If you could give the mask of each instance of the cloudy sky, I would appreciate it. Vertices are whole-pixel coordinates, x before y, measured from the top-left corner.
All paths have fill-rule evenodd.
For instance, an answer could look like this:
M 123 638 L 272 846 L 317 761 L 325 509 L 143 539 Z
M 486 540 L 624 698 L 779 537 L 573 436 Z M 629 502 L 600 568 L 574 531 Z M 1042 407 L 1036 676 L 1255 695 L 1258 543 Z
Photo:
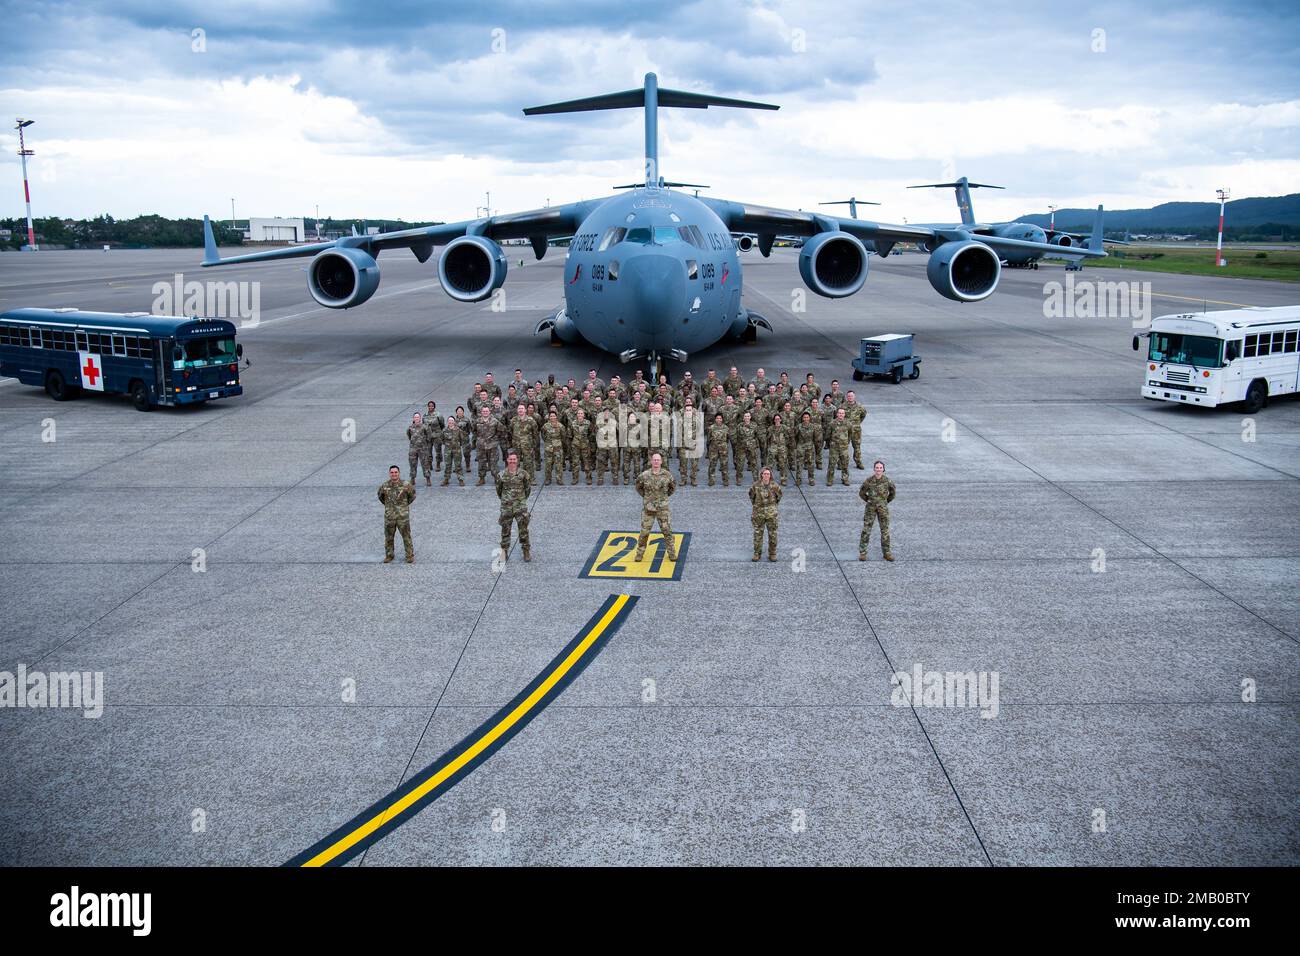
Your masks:
M 1169 200 L 1210 200 L 1221 185 L 1239 197 L 1300 191 L 1300 6 L 1292 2 L 1005 3 L 687 2 L 428 2 L 259 0 L 75 3 L 1 0 L 0 117 L 33 117 L 31 178 L 36 216 L 230 215 L 232 196 L 239 216 L 311 214 L 453 220 L 473 217 L 490 189 L 493 210 L 508 211 L 602 195 L 641 173 L 642 116 L 626 111 L 524 118 L 522 107 L 639 86 L 644 72 L 657 71 L 661 86 L 764 100 L 782 106 L 778 112 L 670 110 L 661 114 L 661 165 L 666 177 L 712 185 L 711 195 L 790 207 L 855 196 L 884 203 L 869 215 L 887 221 L 952 219 L 952 193 L 904 187 L 962 175 L 1008 188 L 976 194 L 979 218 L 991 220 L 1058 206 L 1142 207 Z M 16 133 L 0 135 L 4 169 L 0 216 L 23 214 Z

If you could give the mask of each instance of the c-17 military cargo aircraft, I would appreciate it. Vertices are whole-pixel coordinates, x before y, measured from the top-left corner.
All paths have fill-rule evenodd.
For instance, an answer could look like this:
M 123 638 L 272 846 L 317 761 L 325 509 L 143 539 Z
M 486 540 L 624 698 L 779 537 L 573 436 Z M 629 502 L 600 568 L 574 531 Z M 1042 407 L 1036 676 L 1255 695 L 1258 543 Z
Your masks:
M 972 183 L 964 176 L 954 182 L 926 184 L 907 188 L 953 188 L 962 223 L 949 225 L 927 224 L 935 228 L 966 230 L 974 239 L 988 236 L 1017 239 L 1056 247 L 1048 252 L 1014 249 L 1003 254 L 1002 260 L 1010 266 L 1037 268 L 1037 262 L 1046 255 L 1075 262 L 1085 257 L 1080 250 L 1081 243 L 1092 247 L 1091 236 L 1101 234 L 1100 215 L 1097 219 L 1092 233 L 1083 235 L 1040 227 L 1032 223 L 1022 222 L 979 223 L 975 218 L 970 190 L 976 188 L 1004 189 L 1005 187 L 981 183 Z M 1118 240 L 1103 240 L 1103 242 L 1125 244 Z
M 566 344 L 583 339 L 625 362 L 644 359 L 657 379 L 669 358 L 679 361 L 722 340 L 752 338 L 759 326 L 771 330 L 769 321 L 741 305 L 741 268 L 733 234 L 753 234 L 761 255 L 768 256 L 777 235 L 806 237 L 797 265 L 804 284 L 815 293 L 832 298 L 848 297 L 863 288 L 871 252 L 885 257 L 898 241 L 915 242 L 931 253 L 926 274 L 937 293 L 962 303 L 986 299 L 997 288 L 1002 260 L 1010 255 L 1059 252 L 1059 247 L 1002 235 L 975 234 L 964 228 L 895 225 L 688 195 L 674 190 L 659 175 L 657 124 L 659 107 L 778 109 L 773 105 L 658 87 L 656 74 L 647 73 L 641 88 L 525 109 L 525 116 L 626 108 L 645 110 L 645 183 L 611 197 L 503 215 L 220 258 L 206 217 L 204 267 L 299 257 L 314 257 L 307 270 L 309 293 L 323 307 L 344 309 L 361 305 L 375 293 L 381 278 L 376 256 L 386 249 L 409 248 L 421 263 L 430 259 L 436 246 L 446 245 L 437 265 L 440 282 L 448 296 L 466 303 L 489 299 L 507 280 L 507 259 L 500 240 L 529 239 L 539 260 L 546 254 L 549 238 L 571 236 L 564 276 L 564 306 L 536 326 Z M 1102 257 L 1100 206 L 1091 245 L 1071 252 L 1078 257 Z

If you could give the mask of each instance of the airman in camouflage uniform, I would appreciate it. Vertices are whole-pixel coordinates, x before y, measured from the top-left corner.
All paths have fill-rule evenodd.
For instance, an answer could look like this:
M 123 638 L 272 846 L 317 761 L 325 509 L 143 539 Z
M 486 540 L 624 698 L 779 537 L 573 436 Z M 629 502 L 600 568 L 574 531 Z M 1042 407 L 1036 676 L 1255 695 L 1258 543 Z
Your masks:
M 478 486 L 484 485 L 487 474 L 492 474 L 495 479 L 499 447 L 502 437 L 503 426 L 500 420 L 492 414 L 490 406 L 484 405 L 480 407 L 480 417 L 475 423 L 474 431 L 478 464 Z
M 401 478 L 401 468 L 395 464 L 389 468 L 389 480 L 378 487 L 378 499 L 384 507 L 384 521 L 385 563 L 391 563 L 394 559 L 394 541 L 395 533 L 400 531 L 404 545 L 406 563 L 414 563 L 414 555 L 410 524 L 410 504 L 415 500 L 416 492 L 413 482 L 402 483 Z
M 695 407 L 694 400 L 688 397 L 681 412 L 678 447 L 679 471 L 683 485 L 697 486 L 699 462 L 702 457 L 705 427 L 702 413 Z
M 805 384 L 807 386 L 812 398 L 820 399 L 822 391 L 820 385 L 815 381 L 813 373 L 807 373 Z
M 757 426 L 753 423 L 750 412 L 745 412 L 737 428 L 735 468 L 737 485 L 743 480 L 744 472 L 747 467 L 752 475 L 757 476 L 759 466 L 758 461 L 759 447 Z
M 842 409 L 845 413 L 845 420 L 849 426 L 849 437 L 853 453 L 855 466 L 858 470 L 864 468 L 861 455 L 862 424 L 867 412 L 864 406 L 857 402 L 855 392 L 849 391 Z
M 780 485 L 785 486 L 790 468 L 788 449 L 791 430 L 785 425 L 781 416 L 778 414 L 773 416 L 773 421 L 768 440 L 769 450 L 769 473 L 780 473 Z
M 597 476 L 596 484 L 601 487 L 604 483 L 606 469 L 610 471 L 612 485 L 620 485 L 621 455 L 619 425 L 619 403 L 614 398 L 614 384 L 610 383 L 611 404 L 600 408 L 595 418 L 595 468 Z
M 780 487 L 772 481 L 772 472 L 770 468 L 763 468 L 759 479 L 750 486 L 748 494 L 752 504 L 752 514 L 751 519 L 754 531 L 752 562 L 760 561 L 764 533 L 766 529 L 768 545 L 768 561 L 776 562 L 779 518 L 778 507 L 783 493 Z
M 461 431 L 461 452 L 463 459 L 465 472 L 469 474 L 471 467 L 471 455 L 473 443 L 473 429 L 474 421 L 465 414 L 464 406 L 457 406 L 454 416 Z
M 512 522 L 516 525 L 523 558 L 526 562 L 531 560 L 529 529 L 530 514 L 527 508 L 527 502 L 532 490 L 532 477 L 518 466 L 520 455 L 512 450 L 507 457 L 506 469 L 495 476 L 495 487 L 500 503 L 501 550 L 503 559 L 508 560 Z
M 454 468 L 460 486 L 464 486 L 464 472 L 462 468 L 462 451 L 468 440 L 468 435 L 460 425 L 461 419 L 454 416 L 448 421 L 443 433 L 443 441 L 446 453 L 444 468 L 444 477 L 441 483 L 444 487 L 449 485 L 451 475 Z
M 511 442 L 518 455 L 521 469 L 528 473 L 530 479 L 534 478 L 535 470 L 534 461 L 538 437 L 536 421 L 528 415 L 526 405 L 521 404 L 516 407 L 517 415 L 509 421 Z
M 641 526 L 634 560 L 639 563 L 643 561 L 650 531 L 656 520 L 663 535 L 668 559 L 676 561 L 675 539 L 671 526 L 671 511 L 668 499 L 675 492 L 676 484 L 670 472 L 662 466 L 662 456 L 658 453 L 651 455 L 651 467 L 640 474 L 636 480 L 636 489 L 643 499 Z
M 814 469 L 813 446 L 816 436 L 810 412 L 806 411 L 802 414 L 800 423 L 795 430 L 795 453 L 793 461 L 793 467 L 796 486 L 801 486 L 803 472 L 806 468 L 809 485 L 815 485 L 816 479 Z
M 429 433 L 431 447 L 436 453 L 435 472 L 443 467 L 443 460 L 444 448 L 442 438 L 442 433 L 445 427 L 445 420 L 437 410 L 436 402 L 430 400 L 427 404 L 427 410 L 423 417 L 426 429 Z
M 720 467 L 723 487 L 729 486 L 728 463 L 729 433 L 722 415 L 719 411 L 713 418 L 713 423 L 708 430 L 708 453 L 709 457 L 708 472 L 708 486 L 715 486 L 715 468 Z
M 731 367 L 728 375 L 723 381 L 723 387 L 725 395 L 735 397 L 738 401 L 741 392 L 745 389 L 745 382 L 739 375 L 736 367 Z
M 547 423 L 542 427 L 542 440 L 545 450 L 543 461 L 544 485 L 551 485 L 553 475 L 556 484 L 563 485 L 564 442 L 565 428 L 559 421 L 556 410 L 549 412 Z
M 859 496 L 865 503 L 863 526 L 859 541 L 859 561 L 867 561 L 867 552 L 873 523 L 878 517 L 880 526 L 882 552 L 886 561 L 893 561 L 890 540 L 890 521 L 888 504 L 894 500 L 896 492 L 894 482 L 885 475 L 885 467 L 882 461 L 875 461 L 873 468 L 873 474 L 864 481 L 859 491 Z
M 662 461 L 667 462 L 670 458 L 669 450 L 672 439 L 672 420 L 664 405 L 657 401 L 652 401 L 649 414 L 644 421 L 647 452 L 647 461 L 655 454 L 660 454 Z
M 411 425 L 406 429 L 406 435 L 408 439 L 408 459 L 410 467 L 410 480 L 413 484 L 417 477 L 417 465 L 423 466 L 426 483 L 431 485 L 431 468 L 429 438 L 428 432 L 425 428 L 422 415 L 417 412 L 413 416 Z
M 623 462 L 623 476 L 624 484 L 631 484 L 644 468 L 646 460 L 645 455 L 645 425 L 637 415 L 629 412 L 622 454 Z
M 573 484 L 578 484 L 580 466 L 586 474 L 586 484 L 591 485 L 592 481 L 594 442 L 594 432 L 583 408 L 579 407 L 574 416 L 571 438 L 573 469 Z
M 850 431 L 842 408 L 836 411 L 836 417 L 829 434 L 829 455 L 827 477 L 827 485 L 831 486 L 837 465 L 841 468 L 842 474 L 841 483 L 848 486 L 849 435 Z
M 729 442 L 732 461 L 739 467 L 740 450 L 737 443 L 738 429 L 742 419 L 743 410 L 730 393 L 725 397 L 724 402 L 720 410 L 728 430 Z

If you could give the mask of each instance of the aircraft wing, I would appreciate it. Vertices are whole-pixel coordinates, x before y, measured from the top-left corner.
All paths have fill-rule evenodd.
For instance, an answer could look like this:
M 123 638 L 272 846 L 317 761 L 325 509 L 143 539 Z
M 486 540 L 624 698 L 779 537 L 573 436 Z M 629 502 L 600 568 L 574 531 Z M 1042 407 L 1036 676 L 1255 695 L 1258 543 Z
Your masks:
M 701 197 L 700 201 L 710 206 L 731 232 L 748 232 L 757 234 L 808 237 L 824 231 L 843 231 L 871 244 L 869 248 L 884 257 L 897 242 L 915 242 L 933 247 L 948 241 L 974 240 L 985 244 L 996 251 L 1035 251 L 1045 254 L 1059 254 L 1065 250 L 1058 246 L 973 233 L 968 227 L 937 227 L 918 224 L 890 224 L 861 219 L 848 219 L 803 211 L 788 210 L 732 201 Z M 1102 250 L 1085 247 L 1070 247 L 1069 255 L 1080 258 L 1100 258 L 1107 254 Z M 1100 234 L 1101 210 L 1099 206 L 1094 234 Z
M 220 258 L 210 223 L 204 216 L 205 255 L 201 264 L 204 267 L 315 256 L 325 250 L 341 247 L 359 248 L 373 256 L 386 249 L 410 249 L 422 263 L 432 255 L 433 248 L 465 235 L 480 235 L 497 240 L 524 238 L 533 240 L 535 252 L 540 246 L 544 254 L 547 240 L 572 236 L 599 201 L 586 201 L 491 217 L 363 236 L 348 236 L 332 241 L 312 243 Z

